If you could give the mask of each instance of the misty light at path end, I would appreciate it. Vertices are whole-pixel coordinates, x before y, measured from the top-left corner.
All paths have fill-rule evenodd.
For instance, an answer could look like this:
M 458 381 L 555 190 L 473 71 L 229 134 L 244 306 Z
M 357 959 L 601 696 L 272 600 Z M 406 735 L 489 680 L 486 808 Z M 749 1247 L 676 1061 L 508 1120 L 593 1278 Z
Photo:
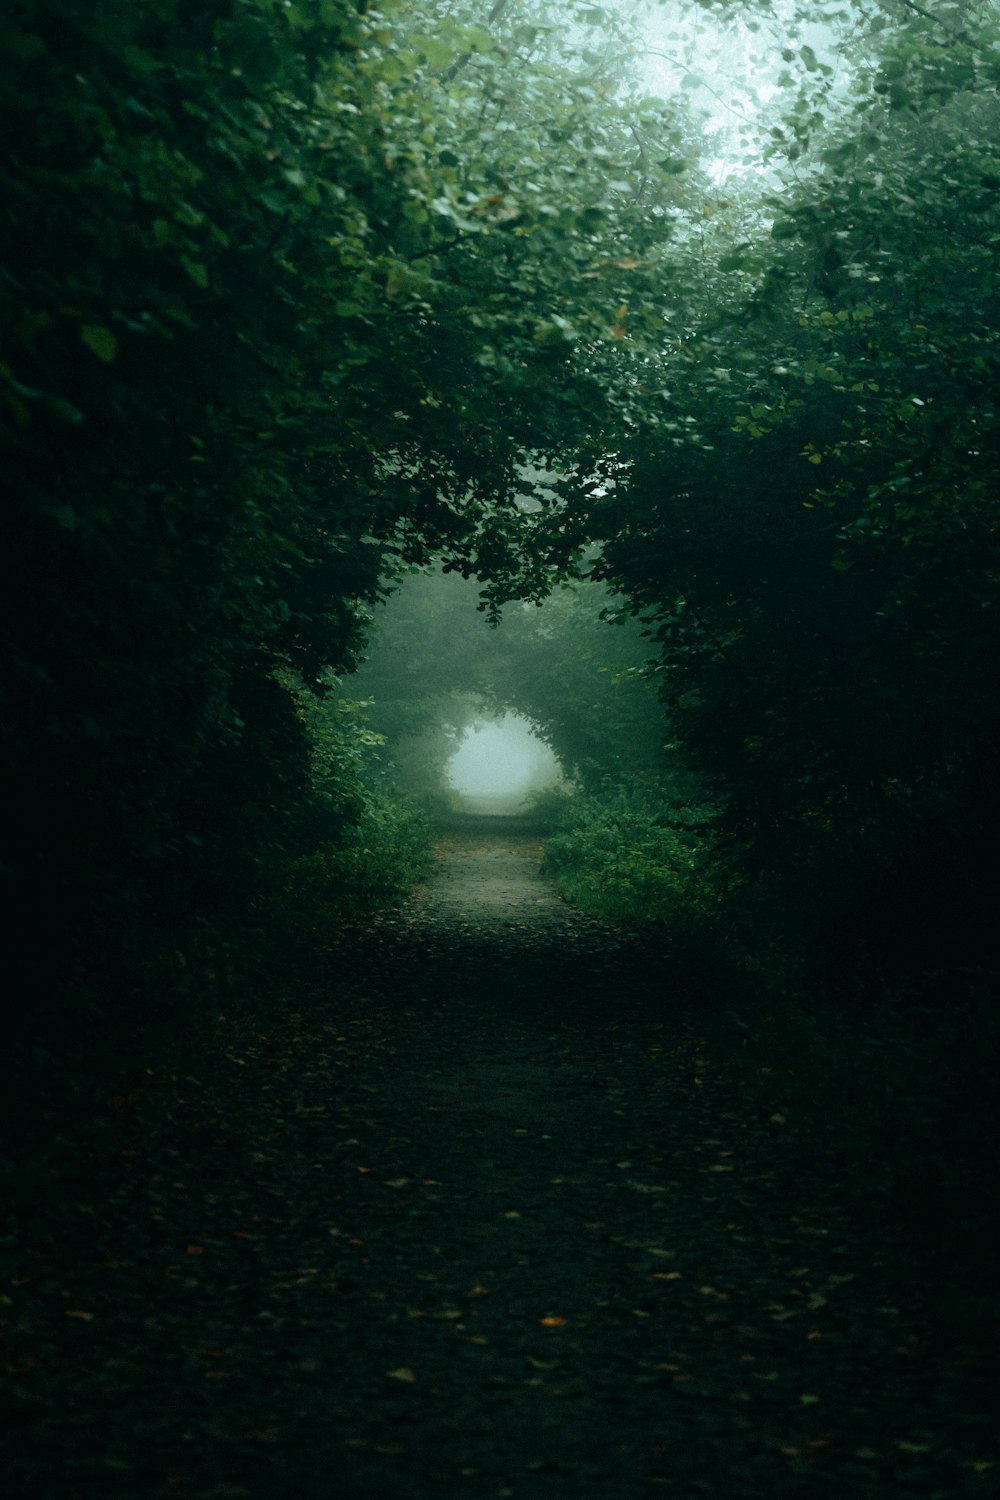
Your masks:
M 499 720 L 482 722 L 467 729 L 458 748 L 448 764 L 447 777 L 449 785 L 462 799 L 465 811 L 503 816 L 517 813 L 530 792 L 559 784 L 563 779 L 562 770 L 553 752 L 537 736 L 527 720 L 515 714 L 508 714 Z

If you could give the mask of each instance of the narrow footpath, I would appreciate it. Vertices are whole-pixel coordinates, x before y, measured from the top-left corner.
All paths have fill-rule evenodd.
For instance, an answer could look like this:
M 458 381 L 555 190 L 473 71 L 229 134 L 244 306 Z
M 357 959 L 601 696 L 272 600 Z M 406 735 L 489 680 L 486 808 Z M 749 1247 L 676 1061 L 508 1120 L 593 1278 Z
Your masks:
M 865 1232 L 818 1162 L 810 1169 L 775 1125 L 740 1103 L 716 1066 L 691 1006 L 629 936 L 569 909 L 540 877 L 538 836 L 495 821 L 444 836 L 435 873 L 402 910 L 379 918 L 328 979 L 258 1027 L 236 1017 L 220 1023 L 218 1050 L 194 1070 L 165 1070 L 45 1156 L 36 1193 L 3 1243 L 4 1495 L 45 1500 L 264 1500 L 285 1496 L 316 1500 L 633 1500 L 648 1495 L 748 1500 L 800 1497 L 946 1500 L 999 1493 L 1000 1442 L 986 1356 L 969 1327 L 954 1328 L 913 1247 Z

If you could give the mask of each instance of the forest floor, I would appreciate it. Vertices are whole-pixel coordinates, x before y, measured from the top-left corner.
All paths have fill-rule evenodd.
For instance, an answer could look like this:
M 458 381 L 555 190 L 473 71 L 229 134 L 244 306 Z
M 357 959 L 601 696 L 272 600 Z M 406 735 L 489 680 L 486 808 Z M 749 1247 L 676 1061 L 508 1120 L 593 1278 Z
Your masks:
M 222 1018 L 197 1065 L 169 1060 L 76 1131 L 39 1154 L 2 1250 L 6 1428 L 5 1495 L 47 1500 L 304 1498 L 308 1500 L 547 1500 L 633 1500 L 637 1497 L 930 1497 L 993 1496 L 1000 1486 L 1000 1440 L 987 1350 L 971 1326 L 956 1326 L 936 1262 L 890 1225 L 876 1235 L 822 1159 L 810 1161 L 736 1092 L 699 1029 L 697 1010 L 630 935 L 569 909 L 540 878 L 538 835 L 494 820 L 443 835 L 436 870 L 402 910 L 378 917 L 330 959 L 330 976 L 262 1017 Z

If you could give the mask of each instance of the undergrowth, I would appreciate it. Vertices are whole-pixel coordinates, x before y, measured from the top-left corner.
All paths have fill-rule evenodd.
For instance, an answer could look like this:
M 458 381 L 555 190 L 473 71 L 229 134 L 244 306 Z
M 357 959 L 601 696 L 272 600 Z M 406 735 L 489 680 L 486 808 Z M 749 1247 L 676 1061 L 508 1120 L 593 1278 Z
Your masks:
M 565 797 L 560 808 L 549 809 L 557 815 L 556 830 L 546 846 L 543 868 L 571 902 L 596 914 L 620 921 L 664 927 L 680 945 L 704 942 L 717 925 L 731 882 L 717 854 L 709 809 L 682 805 L 665 808 L 645 791 L 616 790 L 605 796 Z
M 416 806 L 373 795 L 367 800 L 361 816 L 339 840 L 291 858 L 279 866 L 265 896 L 262 915 L 265 929 L 271 932 L 284 961 L 296 950 L 329 947 L 336 939 L 345 919 L 371 912 L 402 899 L 413 884 L 427 872 L 431 861 L 430 839 L 427 818 Z

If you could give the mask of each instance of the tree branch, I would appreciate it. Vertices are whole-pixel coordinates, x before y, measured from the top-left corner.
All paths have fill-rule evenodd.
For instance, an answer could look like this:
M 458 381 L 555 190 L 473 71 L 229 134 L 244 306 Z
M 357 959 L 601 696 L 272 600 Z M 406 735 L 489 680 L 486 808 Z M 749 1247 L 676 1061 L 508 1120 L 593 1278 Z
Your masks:
M 935 16 L 914 0 L 900 0 L 900 4 L 905 8 L 936 26 L 940 27 L 948 39 L 947 45 L 951 45 L 960 41 L 967 39 L 967 33 L 961 30 L 953 32 L 941 18 Z
M 448 83 L 466 66 L 474 54 L 472 48 L 459 56 L 443 75 L 443 82 Z M 509 7 L 511 0 L 495 0 L 486 23 L 487 26 L 491 26 L 497 22 Z

